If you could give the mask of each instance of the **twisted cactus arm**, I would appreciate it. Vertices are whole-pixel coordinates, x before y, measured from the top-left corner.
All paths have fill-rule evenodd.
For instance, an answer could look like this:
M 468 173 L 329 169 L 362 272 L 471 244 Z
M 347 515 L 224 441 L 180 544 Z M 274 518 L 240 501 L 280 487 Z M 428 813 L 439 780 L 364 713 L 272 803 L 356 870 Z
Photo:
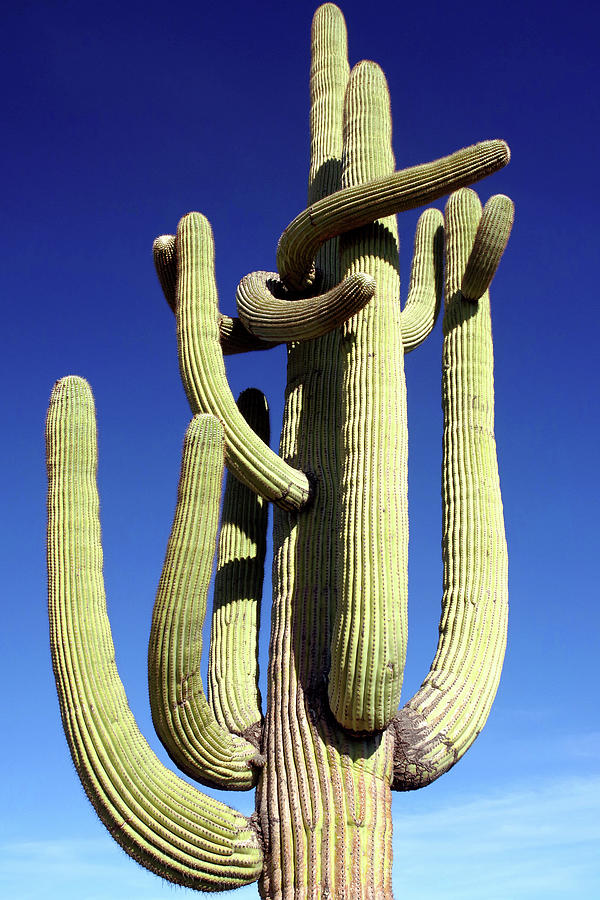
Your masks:
M 321 336 L 336 327 L 361 310 L 374 294 L 375 284 L 373 279 L 361 272 L 347 278 L 343 282 L 320 296 L 301 299 L 282 299 L 276 296 L 277 291 L 285 290 L 276 273 L 254 272 L 244 277 L 238 287 L 236 296 L 239 316 L 246 329 L 256 336 L 266 340 L 294 341 L 310 339 Z
M 268 507 L 266 502 L 228 472 L 223 505 L 215 585 L 208 673 L 209 701 L 219 722 L 231 732 L 242 735 L 257 747 L 261 747 L 262 725 L 261 699 L 258 685 L 258 643 L 260 620 L 260 606 L 263 582 Z M 257 389 L 247 389 L 238 398 L 238 408 L 250 426 L 265 443 L 269 443 L 269 417 L 266 397 Z
M 224 460 L 223 426 L 212 416 L 198 415 L 191 421 L 185 437 L 177 506 L 153 613 L 148 656 L 149 691 L 153 722 L 158 736 L 173 760 L 183 772 L 202 783 L 227 789 L 246 790 L 255 785 L 257 769 L 263 762 L 255 747 L 219 725 L 205 697 L 200 670 L 202 647 L 202 631 L 215 551 Z
M 310 485 L 306 475 L 281 460 L 249 427 L 236 405 L 228 385 L 218 335 L 218 304 L 214 272 L 214 249 L 211 228 L 206 219 L 198 213 L 190 213 L 180 221 L 177 237 L 178 271 L 177 329 L 180 367 L 183 383 L 193 412 L 211 412 L 224 422 L 227 466 L 242 482 L 264 497 L 287 509 L 300 510 L 310 499 Z
M 79 777 L 101 820 L 126 852 L 147 868 L 172 882 L 202 890 L 221 890 L 256 881 L 262 866 L 262 855 L 254 829 L 243 815 L 208 797 L 175 776 L 160 763 L 140 733 L 131 712 L 115 664 L 114 649 L 107 615 L 102 572 L 102 555 L 96 481 L 97 454 L 94 403 L 88 384 L 81 379 L 67 376 L 54 386 L 47 419 L 49 616 L 52 657 L 65 732 Z
M 446 271 L 442 394 L 444 417 L 442 492 L 444 513 L 442 542 L 444 569 L 444 589 L 438 648 L 430 670 L 420 689 L 400 711 L 392 724 L 396 735 L 394 789 L 407 790 L 421 787 L 445 773 L 466 751 L 484 726 L 496 692 L 505 648 L 508 605 L 506 548 L 494 435 L 493 354 L 487 287 L 509 236 L 513 206 L 504 196 L 490 200 L 491 214 L 481 219 L 481 206 L 475 192 L 464 189 L 451 196 L 446 207 Z M 484 291 L 477 303 L 465 298 L 460 288 L 470 265 L 472 270 L 471 283 L 476 282 Z M 494 267 L 479 249 L 484 242 L 493 247 Z
M 176 239 L 174 235 L 163 235 L 156 238 L 153 244 L 153 257 L 156 271 L 164 296 L 171 310 L 176 314 L 177 296 L 177 264 L 175 244 Z M 220 314 L 218 323 L 221 348 L 224 355 L 230 355 L 259 350 L 267 350 L 278 345 L 279 341 L 275 342 L 264 341 L 249 333 L 238 318 Z
M 401 326 L 403 346 L 405 354 L 413 350 L 422 343 L 429 334 L 435 324 L 439 310 L 443 281 L 443 250 L 444 238 L 442 213 L 436 209 L 427 209 L 419 219 L 416 232 L 408 297 L 401 314 Z
M 277 251 L 277 268 L 282 280 L 292 289 L 301 290 L 314 279 L 314 260 L 320 245 L 327 239 L 367 224 L 380 217 L 416 208 L 431 202 L 463 186 L 472 184 L 505 166 L 510 158 L 509 148 L 503 140 L 489 140 L 463 149 L 443 158 L 346 187 L 313 203 L 287 226 L 280 238 Z

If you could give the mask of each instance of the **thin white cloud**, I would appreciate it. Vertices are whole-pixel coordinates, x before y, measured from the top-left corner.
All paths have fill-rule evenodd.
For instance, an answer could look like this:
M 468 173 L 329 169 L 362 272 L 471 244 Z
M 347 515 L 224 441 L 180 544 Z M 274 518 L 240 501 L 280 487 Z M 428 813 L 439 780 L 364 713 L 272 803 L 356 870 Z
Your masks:
M 395 893 L 399 897 L 408 892 L 413 900 L 428 900 L 443 893 L 444 900 L 533 900 L 550 897 L 571 900 L 576 897 L 597 896 L 600 889 L 600 777 L 581 778 L 573 777 L 545 781 L 536 786 L 469 798 L 461 802 L 419 812 L 417 802 L 403 812 L 401 802 L 394 823 L 394 873 Z
M 177 887 L 151 874 L 136 864 L 107 837 L 107 839 L 63 839 L 3 842 L 0 846 L 0 896 L 24 900 L 170 900 L 174 898 L 197 897 L 197 892 Z M 258 900 L 256 885 L 233 892 L 225 892 L 217 895 L 225 900 Z

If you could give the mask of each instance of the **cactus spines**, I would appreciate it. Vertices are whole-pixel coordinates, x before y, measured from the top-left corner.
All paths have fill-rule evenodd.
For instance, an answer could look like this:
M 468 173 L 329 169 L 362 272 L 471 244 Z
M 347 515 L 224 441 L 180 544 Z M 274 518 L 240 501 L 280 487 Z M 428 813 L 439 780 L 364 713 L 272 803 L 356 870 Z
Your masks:
M 446 157 L 371 180 L 362 185 L 349 186 L 313 204 L 299 215 L 287 226 L 280 239 L 277 252 L 277 267 L 283 282 L 299 290 L 313 280 L 313 261 L 320 245 L 330 238 L 369 223 L 379 217 L 413 209 L 435 200 L 463 186 L 477 182 L 505 166 L 510 160 L 509 148 L 503 140 L 490 140 L 460 150 Z
M 208 675 L 209 701 L 219 722 L 232 733 L 242 735 L 260 748 L 262 733 L 262 711 L 258 680 L 258 644 L 265 555 L 268 505 L 264 500 L 228 473 L 224 495 L 215 583 Z M 268 405 L 262 392 L 249 388 L 238 397 L 238 408 L 251 427 L 267 445 L 270 435 Z
M 227 806 L 207 796 L 174 775 L 160 763 L 140 733 L 131 712 L 115 664 L 114 650 L 106 608 L 103 579 L 98 496 L 96 482 L 97 457 L 95 413 L 91 390 L 83 379 L 68 376 L 55 384 L 47 418 L 49 607 L 52 657 L 65 732 L 81 781 L 96 811 L 117 842 L 138 862 L 170 881 L 203 890 L 221 890 L 255 881 L 260 873 L 262 853 L 255 832 L 247 819 Z
M 262 496 L 290 509 L 300 509 L 309 501 L 311 491 L 307 475 L 284 462 L 254 433 L 238 410 L 228 385 L 219 341 L 217 292 L 214 275 L 214 247 L 211 228 L 205 217 L 197 213 L 190 213 L 179 222 L 177 238 L 178 266 L 177 291 L 177 323 L 180 369 L 185 389 L 193 412 L 209 412 L 220 417 L 225 427 L 227 465 L 238 478 Z
M 117 673 L 104 598 L 97 494 L 95 420 L 91 392 L 82 378 L 64 378 L 53 391 L 47 423 L 49 490 L 48 562 L 52 653 L 64 726 L 80 778 L 101 819 L 129 854 L 164 878 L 202 890 L 218 890 L 256 881 L 265 900 L 392 900 L 391 790 L 417 789 L 445 773 L 464 754 L 484 726 L 497 688 L 506 641 L 507 562 L 494 433 L 493 357 L 488 290 L 509 237 L 514 211 L 510 198 L 495 194 L 484 207 L 468 185 L 506 165 L 510 154 L 504 141 L 485 141 L 431 163 L 395 172 L 388 87 L 380 67 L 366 60 L 349 70 L 345 22 L 338 7 L 327 2 L 314 15 L 311 37 L 310 115 L 311 131 L 308 208 L 287 227 L 278 242 L 277 273 L 254 272 L 242 279 L 237 292 L 239 319 L 219 314 L 211 227 L 199 212 L 182 217 L 175 235 L 158 237 L 152 250 L 159 281 L 176 319 L 180 372 L 194 416 L 186 434 L 176 509 L 154 611 L 149 648 L 149 687 L 155 728 L 176 765 L 202 783 L 243 790 L 257 784 L 257 813 L 250 820 L 185 783 L 161 766 L 137 729 Z M 442 403 L 443 407 L 442 520 L 443 597 L 437 650 L 429 672 L 415 695 L 398 710 L 407 633 L 408 445 L 404 357 L 431 334 L 443 291 Z M 287 343 L 287 386 L 279 455 L 270 450 L 267 399 L 254 388 L 242 393 L 236 405 L 227 383 L 223 354 L 268 348 Z M 269 500 L 274 502 L 273 596 L 265 714 L 258 687 L 258 634 Z M 451 192 L 445 211 L 426 209 L 418 220 L 406 303 L 401 307 L 396 214 Z M 206 697 L 200 674 L 201 633 L 215 549 L 223 464 L 228 468 L 218 546 Z
M 508 606 L 507 555 L 494 435 L 493 358 L 488 292 L 484 292 L 476 303 L 465 299 L 461 290 L 466 270 L 472 260 L 482 225 L 487 228 L 476 192 L 464 189 L 451 196 L 446 207 L 446 267 L 442 393 L 444 419 L 442 489 L 444 515 L 442 541 L 444 571 L 442 609 L 438 647 L 432 666 L 420 689 L 399 712 L 394 724 L 398 734 L 395 764 L 395 789 L 405 790 L 423 786 L 447 771 L 467 751 L 486 721 L 498 686 L 505 646 Z M 490 208 L 503 210 L 500 243 L 505 245 L 510 229 L 512 203 L 502 196 Z M 485 266 L 489 283 L 496 267 Z M 492 254 L 498 265 L 500 253 Z
M 170 756 L 183 772 L 202 783 L 229 789 L 248 790 L 256 781 L 256 766 L 261 764 L 256 748 L 219 725 L 205 697 L 200 671 L 203 625 L 216 545 L 222 479 L 224 468 L 224 439 L 222 423 L 212 417 L 197 415 L 191 422 L 185 437 L 177 506 L 154 608 L 148 653 L 149 667 L 149 690 L 153 721 L 157 733 Z
M 238 286 L 236 296 L 239 316 L 242 323 L 249 332 L 264 340 L 292 342 L 299 340 L 308 340 L 322 335 L 340 325 L 353 315 L 361 310 L 372 297 L 375 290 L 375 281 L 363 273 L 356 273 L 347 278 L 340 284 L 319 296 L 295 300 L 278 297 L 278 293 L 287 294 L 276 273 L 264 272 L 254 272 L 244 277 Z

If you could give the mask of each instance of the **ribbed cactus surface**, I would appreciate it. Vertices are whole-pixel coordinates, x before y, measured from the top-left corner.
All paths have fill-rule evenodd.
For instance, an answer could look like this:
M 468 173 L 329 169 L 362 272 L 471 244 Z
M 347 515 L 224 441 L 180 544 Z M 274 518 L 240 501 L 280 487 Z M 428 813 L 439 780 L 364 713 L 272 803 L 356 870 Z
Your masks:
M 219 313 L 211 226 L 200 212 L 183 215 L 175 234 L 158 237 L 152 249 L 159 282 L 176 318 L 180 372 L 193 415 L 185 437 L 175 511 L 152 618 L 148 658 L 150 704 L 156 731 L 175 765 L 200 783 L 234 790 L 257 788 L 256 814 L 249 819 L 192 787 L 161 765 L 137 728 L 117 672 L 103 588 L 94 403 L 87 382 L 71 376 L 55 384 L 47 420 L 49 601 L 52 655 L 65 732 L 79 776 L 98 814 L 118 843 L 136 860 L 170 881 L 201 890 L 220 890 L 257 881 L 267 900 L 392 898 L 391 791 L 423 787 L 448 770 L 465 753 L 485 724 L 498 684 L 506 640 L 507 561 L 494 435 L 493 359 L 489 288 L 511 231 L 513 203 L 503 195 L 492 196 L 483 210 L 471 184 L 507 164 L 510 152 L 502 140 L 485 141 L 432 162 L 397 171 L 391 141 L 390 99 L 384 74 L 375 63 L 364 61 L 349 69 L 345 23 L 339 9 L 329 2 L 317 10 L 312 25 L 310 92 L 311 150 L 307 209 L 294 218 L 278 240 L 276 272 L 252 272 L 239 281 L 237 319 Z M 404 358 L 432 332 L 443 295 L 442 400 L 443 411 L 442 504 L 443 595 L 438 647 L 429 672 L 415 695 L 399 708 L 407 636 L 408 444 Z M 266 350 L 284 341 L 288 349 L 285 407 L 279 454 L 270 449 L 267 399 L 255 388 L 243 392 L 236 404 L 227 383 L 223 354 Z M 258 646 L 269 500 L 274 503 L 274 557 L 266 709 L 258 688 Z M 418 219 L 407 299 L 401 304 L 396 213 L 428 203 L 450 193 L 444 213 L 430 207 Z M 202 637 L 215 554 L 217 558 L 206 691 L 201 675 Z M 224 466 L 229 469 L 221 505 Z

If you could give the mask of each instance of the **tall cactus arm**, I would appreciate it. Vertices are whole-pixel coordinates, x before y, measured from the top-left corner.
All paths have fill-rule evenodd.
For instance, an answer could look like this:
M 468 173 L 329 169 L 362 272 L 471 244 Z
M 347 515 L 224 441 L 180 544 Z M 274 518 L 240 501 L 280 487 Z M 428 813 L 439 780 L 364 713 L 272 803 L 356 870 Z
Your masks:
M 214 248 L 211 228 L 207 220 L 198 213 L 190 213 L 180 221 L 177 234 L 178 276 L 177 327 L 180 369 L 184 386 L 193 412 L 211 412 L 224 423 L 227 465 L 236 477 L 263 497 L 289 510 L 300 510 L 309 500 L 311 491 L 307 475 L 284 462 L 254 433 L 238 410 L 228 384 L 218 337 L 218 303 L 214 272 Z
M 442 392 L 444 419 L 442 486 L 444 588 L 438 648 L 430 670 L 420 689 L 399 712 L 393 724 L 396 736 L 394 789 L 405 790 L 421 787 L 443 774 L 464 754 L 484 726 L 497 689 L 505 649 L 508 605 L 507 556 L 494 434 L 493 361 L 488 291 L 475 302 L 465 299 L 460 289 L 473 247 L 478 247 L 481 206 L 475 192 L 464 189 L 451 196 L 446 207 L 446 271 Z M 509 217 L 499 216 L 493 246 L 505 245 L 510 231 Z M 488 216 L 480 226 L 489 229 Z M 494 273 L 486 266 L 488 281 Z
M 202 648 L 202 631 L 215 551 L 224 460 L 224 438 L 222 424 L 211 415 L 196 415 L 190 424 L 185 437 L 176 511 L 154 607 L 148 653 L 149 694 L 153 720 L 157 734 L 172 759 L 183 772 L 202 783 L 227 789 L 249 790 L 256 783 L 257 769 L 263 762 L 255 747 L 219 725 L 205 697 L 200 671 Z
M 374 277 L 377 286 L 374 300 L 344 326 L 342 344 L 343 381 L 342 424 L 340 431 L 340 517 L 337 565 L 336 614 L 332 632 L 329 703 L 336 720 L 355 732 L 382 730 L 396 713 L 399 701 L 406 642 L 407 550 L 408 525 L 406 400 L 400 318 L 400 294 L 397 227 L 395 217 L 389 217 L 340 238 L 342 274 L 365 270 Z M 346 93 L 344 112 L 344 155 L 343 186 L 351 187 L 393 171 L 395 163 L 391 143 L 390 99 L 384 74 L 374 62 L 361 62 L 352 70 Z
M 258 685 L 258 641 L 260 622 L 260 606 L 263 584 L 268 506 L 265 501 L 228 473 L 225 487 L 214 592 L 212 624 L 208 672 L 208 697 L 218 721 L 231 732 L 240 734 L 260 749 L 262 733 L 262 719 L 261 700 Z M 238 399 L 238 407 L 251 428 L 268 444 L 270 435 L 268 406 L 264 395 L 257 389 L 246 389 Z
M 370 276 L 360 273 L 352 275 L 334 288 L 319 296 L 299 299 L 281 297 L 276 295 L 287 293 L 276 273 L 264 272 L 253 272 L 243 278 L 238 286 L 236 295 L 239 317 L 246 329 L 261 339 L 288 342 L 316 338 L 338 326 L 361 310 L 374 294 L 375 282 Z
M 431 208 L 425 211 L 419 219 L 416 232 L 408 297 L 401 314 L 401 326 L 403 346 L 405 354 L 413 350 L 422 343 L 432 330 L 438 315 L 442 291 L 443 277 L 443 215 L 439 210 Z
M 380 217 L 416 208 L 431 202 L 463 186 L 472 184 L 497 171 L 509 162 L 510 154 L 507 144 L 501 140 L 488 140 L 463 149 L 435 161 L 422 164 L 346 187 L 315 202 L 293 220 L 282 233 L 277 250 L 277 268 L 282 280 L 292 289 L 301 290 L 314 279 L 314 260 L 319 247 L 327 239 L 367 224 Z
M 254 882 L 262 868 L 262 855 L 255 830 L 244 816 L 197 790 L 167 770 L 155 756 L 137 728 L 118 675 L 104 593 L 98 494 L 96 484 L 97 451 L 94 403 L 88 384 L 80 378 L 67 377 L 56 384 L 51 397 L 46 429 L 48 472 L 48 556 L 50 633 L 52 657 L 64 728 L 77 772 L 87 794 L 104 824 L 125 851 L 148 869 L 173 882 L 200 890 L 220 890 Z
M 177 266 L 174 235 L 162 235 L 155 239 L 153 246 L 153 256 L 156 272 L 164 295 L 171 310 L 176 314 Z M 219 319 L 219 337 L 222 351 L 224 355 L 230 355 L 259 350 L 267 350 L 278 345 L 280 341 L 272 342 L 264 341 L 249 333 L 237 317 L 231 317 L 220 314 Z

